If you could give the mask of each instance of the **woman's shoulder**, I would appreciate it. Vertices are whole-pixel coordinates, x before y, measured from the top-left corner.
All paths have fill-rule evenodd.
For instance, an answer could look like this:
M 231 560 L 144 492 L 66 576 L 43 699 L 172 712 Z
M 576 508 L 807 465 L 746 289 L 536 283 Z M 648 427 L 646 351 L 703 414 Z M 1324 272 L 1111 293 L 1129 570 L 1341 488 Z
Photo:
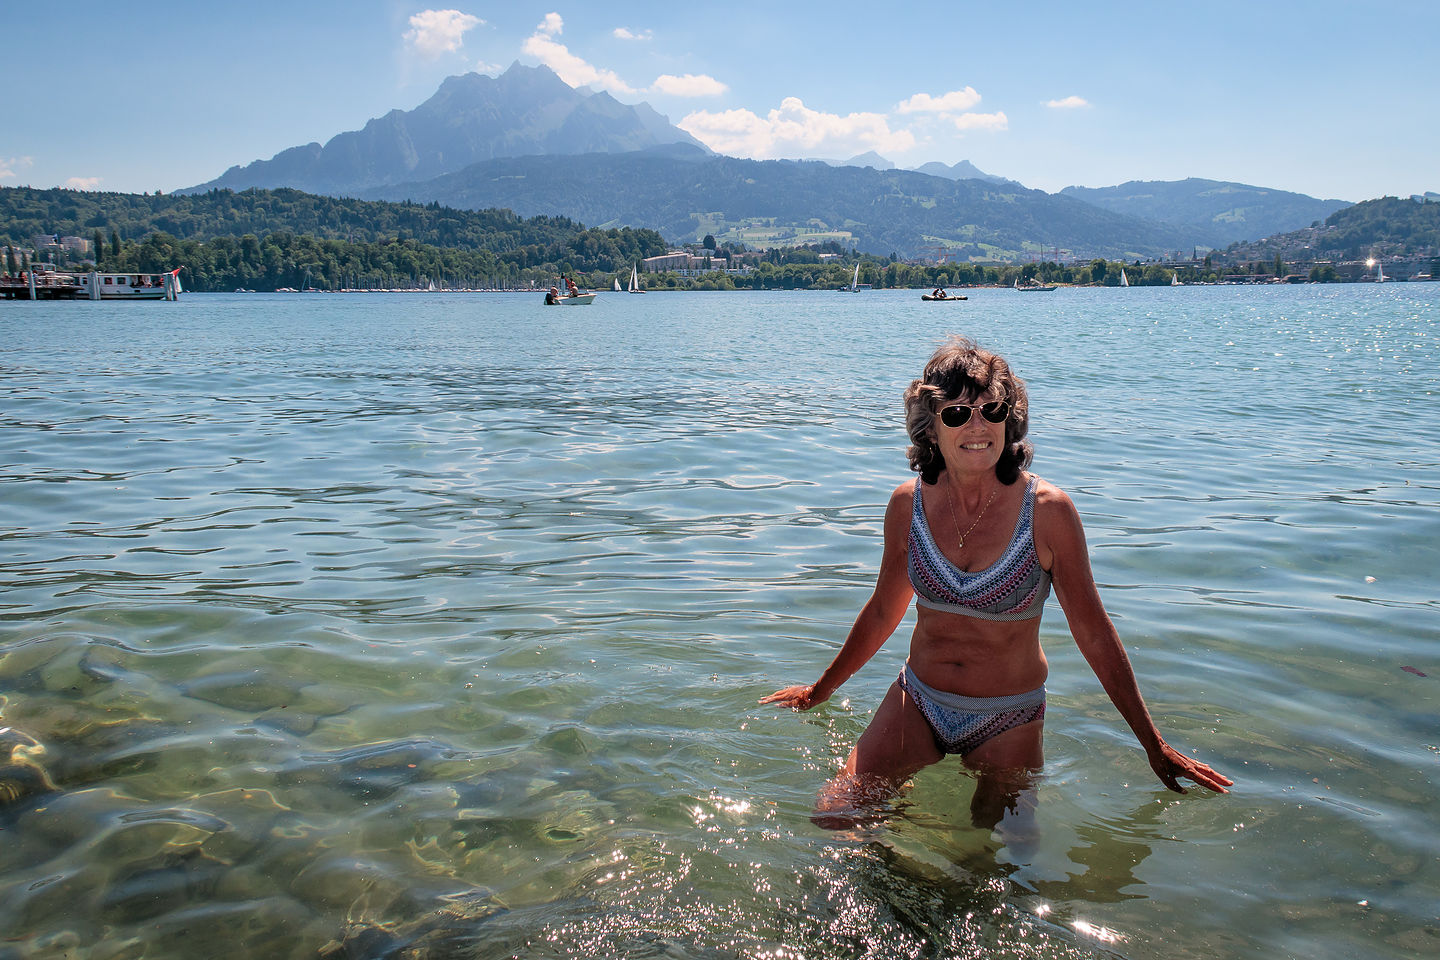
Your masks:
M 1061 488 L 1035 474 L 1026 472 L 1022 474 L 1022 479 L 1028 484 L 1034 484 L 1034 499 L 1037 518 L 1043 515 L 1053 516 L 1075 514 L 1075 508 L 1072 500 Z
M 907 509 L 912 508 L 916 493 L 917 478 L 911 478 L 901 483 L 892 490 L 888 499 L 889 505 L 893 507 L 903 507 Z

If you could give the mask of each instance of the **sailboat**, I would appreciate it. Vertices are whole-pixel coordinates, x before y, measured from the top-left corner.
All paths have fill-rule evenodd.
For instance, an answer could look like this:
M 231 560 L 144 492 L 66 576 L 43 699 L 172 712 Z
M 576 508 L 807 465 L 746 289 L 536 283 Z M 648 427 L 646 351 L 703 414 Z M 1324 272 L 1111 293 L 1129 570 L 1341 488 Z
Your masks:
M 1376 266 L 1376 271 L 1375 282 L 1385 282 L 1387 279 L 1383 273 L 1383 266 L 1377 259 Z
M 621 292 L 622 289 L 619 281 L 618 276 L 613 279 L 613 286 L 612 288 L 614 292 Z
M 1120 282 L 1120 287 L 1127 287 L 1130 285 L 1126 273 L 1122 267 Z
M 1180 286 L 1184 284 L 1178 279 L 1178 270 L 1172 273 L 1171 287 Z
M 850 286 L 850 292 L 858 292 L 858 277 L 860 266 L 858 262 L 855 265 L 854 273 L 852 277 L 852 282 Z
M 639 285 L 638 280 L 638 271 L 635 265 L 632 264 L 632 271 L 629 283 L 628 292 L 633 294 L 638 293 L 646 293 Z

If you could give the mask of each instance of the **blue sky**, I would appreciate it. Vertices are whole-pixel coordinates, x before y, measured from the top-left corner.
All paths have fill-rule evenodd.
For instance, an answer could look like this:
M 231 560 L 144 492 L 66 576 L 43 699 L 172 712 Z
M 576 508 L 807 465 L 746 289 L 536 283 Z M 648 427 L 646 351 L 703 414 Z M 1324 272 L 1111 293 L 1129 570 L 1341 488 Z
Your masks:
M 1436 40 L 1433 0 L 1348 4 L 1328 0 L 1149 5 L 1130 3 L 933 3 L 627 2 L 398 2 L 394 0 L 98 3 L 79 0 L 35 16 L 5 15 L 6 121 L 0 128 L 0 185 L 66 186 L 119 191 L 171 190 L 212 179 L 230 167 L 359 127 L 372 117 L 418 105 L 449 75 L 547 63 L 569 82 L 607 90 L 624 102 L 646 101 L 715 149 L 736 156 L 843 158 L 873 150 L 901 166 L 962 160 L 1044 191 L 1193 176 L 1247 183 L 1352 201 L 1440 189 Z

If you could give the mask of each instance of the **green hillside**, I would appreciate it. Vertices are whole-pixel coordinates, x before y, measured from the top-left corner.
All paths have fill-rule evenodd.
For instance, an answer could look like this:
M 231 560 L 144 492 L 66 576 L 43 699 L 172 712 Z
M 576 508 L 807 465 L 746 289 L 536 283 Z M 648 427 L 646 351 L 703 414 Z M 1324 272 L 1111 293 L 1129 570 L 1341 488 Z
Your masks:
M 1321 260 L 1345 261 L 1376 257 L 1404 257 L 1419 258 L 1440 256 L 1440 203 L 1433 200 L 1422 202 L 1406 198 L 1385 197 L 1356 204 L 1333 213 L 1320 224 L 1264 239 L 1260 242 L 1235 244 L 1223 251 L 1221 257 L 1229 261 L 1273 259 L 1277 255 L 1286 260 L 1308 261 Z
M 310 283 L 323 287 L 412 285 L 429 281 L 491 285 L 547 280 L 558 272 L 627 273 L 631 263 L 666 251 L 663 237 L 651 230 L 590 229 L 563 217 L 521 218 L 506 210 L 460 211 L 439 206 L 340 199 L 287 190 L 210 191 L 193 195 L 95 193 L 58 189 L 0 188 L 0 243 L 28 246 L 32 236 L 49 234 L 72 235 L 99 242 L 104 264 L 111 269 L 160 270 L 185 265 L 184 283 L 191 290 L 266 289 Z

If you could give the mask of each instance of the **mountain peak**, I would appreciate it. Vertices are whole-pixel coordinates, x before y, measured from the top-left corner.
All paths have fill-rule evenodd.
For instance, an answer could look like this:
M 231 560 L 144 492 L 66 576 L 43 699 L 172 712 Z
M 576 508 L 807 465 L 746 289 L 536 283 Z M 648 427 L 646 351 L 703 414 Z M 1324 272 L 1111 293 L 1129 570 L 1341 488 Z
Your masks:
M 433 95 L 411 111 L 395 110 L 367 122 L 361 130 L 337 134 L 321 147 L 288 148 L 270 159 L 232 167 L 216 180 L 178 192 L 195 192 L 216 188 L 232 189 L 293 187 L 319 194 L 351 195 L 380 186 L 434 178 L 484 160 L 529 155 L 630 152 L 678 142 L 705 148 L 646 104 L 626 105 L 605 94 L 571 88 L 547 65 L 526 66 L 516 61 L 497 77 L 474 72 L 445 78 Z

